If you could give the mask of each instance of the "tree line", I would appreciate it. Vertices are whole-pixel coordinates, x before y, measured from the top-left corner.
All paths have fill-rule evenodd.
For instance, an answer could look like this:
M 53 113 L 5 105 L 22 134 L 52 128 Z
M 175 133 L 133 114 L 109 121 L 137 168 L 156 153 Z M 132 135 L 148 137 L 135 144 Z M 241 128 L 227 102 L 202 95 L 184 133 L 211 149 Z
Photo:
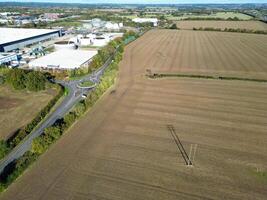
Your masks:
M 28 71 L 21 69 L 11 69 L 13 70 L 9 70 L 5 75 L 5 81 L 16 90 L 21 90 L 26 89 L 30 91 L 35 91 L 35 92 L 43 90 L 46 88 L 47 78 L 47 77 L 44 73 L 37 71 Z
M 242 21 L 242 20 L 235 16 L 235 17 L 222 18 L 218 17 L 188 17 L 181 20 L 197 20 L 195 21 L 199 20 L 214 21 Z
M 206 27 L 202 28 L 204 27 L 198 27 L 200 28 L 193 27 L 193 30 L 198 31 L 213 31 L 226 32 L 230 32 L 245 33 L 261 34 L 267 34 L 267 31 L 261 30 L 255 30 L 247 29 L 235 28 L 237 29 L 231 28 L 223 28 L 225 29 L 220 28 Z

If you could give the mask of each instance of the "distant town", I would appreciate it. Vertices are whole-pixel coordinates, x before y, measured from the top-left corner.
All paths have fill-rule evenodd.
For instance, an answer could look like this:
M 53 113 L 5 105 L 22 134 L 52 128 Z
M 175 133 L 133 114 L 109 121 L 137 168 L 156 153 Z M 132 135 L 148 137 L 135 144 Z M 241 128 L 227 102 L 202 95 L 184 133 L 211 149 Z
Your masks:
M 0 53 L 1 52 L 0 65 L 6 65 L 10 67 L 28 67 L 33 68 L 35 67 L 49 69 L 74 69 L 86 64 L 95 54 L 90 52 L 86 58 L 72 57 L 78 60 L 75 64 L 66 66 L 63 62 L 70 56 L 60 51 L 56 53 L 51 53 L 56 50 L 69 49 L 79 51 L 76 55 L 81 55 L 85 50 L 95 52 L 99 48 L 104 46 L 109 42 L 118 37 L 121 37 L 123 33 L 130 30 L 138 32 L 140 28 L 151 27 L 156 27 L 158 24 L 158 18 L 141 18 L 137 16 L 128 18 L 117 14 L 109 18 L 109 12 L 113 13 L 115 11 L 97 11 L 80 13 L 75 9 L 66 10 L 62 9 L 54 9 L 63 12 L 45 12 L 53 9 L 32 10 L 28 8 L 20 10 L 14 7 L 13 12 L 9 11 L 0 13 L 0 22 L 2 27 L 0 27 Z M 37 58 L 45 56 L 40 60 Z M 50 53 L 52 55 L 46 55 Z M 118 12 L 121 13 L 120 9 Z

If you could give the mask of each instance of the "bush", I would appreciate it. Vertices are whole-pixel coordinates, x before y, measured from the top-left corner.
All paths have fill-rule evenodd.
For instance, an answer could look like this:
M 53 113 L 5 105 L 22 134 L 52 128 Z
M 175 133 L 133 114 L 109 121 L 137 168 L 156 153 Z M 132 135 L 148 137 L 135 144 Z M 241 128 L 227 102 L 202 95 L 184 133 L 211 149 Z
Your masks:
M 82 115 L 86 110 L 86 106 L 84 101 L 80 101 L 80 102 L 76 104 L 72 112 L 74 113 L 77 118 L 81 116 L 82 116 Z
M 28 73 L 26 77 L 26 88 L 30 91 L 38 91 L 43 90 L 45 89 L 46 81 L 47 81 L 45 75 L 42 73 L 37 71 L 33 71 L 33 72 Z
M 37 159 L 38 155 L 28 151 L 20 158 L 16 160 L 8 166 L 8 170 L 6 167 L 0 178 L 0 192 L 4 191 L 14 180 L 22 174 L 25 169 L 29 166 Z
M 3 141 L 5 140 L 0 140 L 0 159 L 4 157 L 9 151 L 10 150 L 8 146 L 7 142 Z
M 4 76 L 0 76 L 0 85 L 5 83 L 5 80 Z
M 64 120 L 65 129 L 69 128 L 75 121 L 77 117 L 75 113 L 73 112 L 71 112 L 67 114 L 64 116 L 63 122 Z
M 19 90 L 26 89 L 30 91 L 37 91 L 44 90 L 47 80 L 46 76 L 42 73 L 37 71 L 30 71 L 26 72 L 25 70 L 19 69 L 11 69 L 13 70 L 9 70 L 6 75 L 6 79 L 7 83 L 13 87 L 14 89 Z
M 11 85 L 14 89 L 19 90 L 25 89 L 26 87 L 26 74 L 24 70 L 20 69 L 16 69 L 8 71 L 7 76 L 6 74 L 6 79 L 7 83 Z
M 32 141 L 31 152 L 36 153 L 36 154 L 40 155 L 46 151 L 47 147 L 43 142 L 43 138 L 42 137 L 38 137 L 36 138 Z
M 171 29 L 178 29 L 177 25 L 175 23 L 171 25 L 170 28 Z
M 61 136 L 62 132 L 61 126 L 55 125 L 57 126 L 52 126 L 45 129 L 44 133 L 40 136 L 34 139 L 32 143 L 31 152 L 39 155 L 43 153 L 48 149 L 49 145 L 50 145 L 54 142 Z

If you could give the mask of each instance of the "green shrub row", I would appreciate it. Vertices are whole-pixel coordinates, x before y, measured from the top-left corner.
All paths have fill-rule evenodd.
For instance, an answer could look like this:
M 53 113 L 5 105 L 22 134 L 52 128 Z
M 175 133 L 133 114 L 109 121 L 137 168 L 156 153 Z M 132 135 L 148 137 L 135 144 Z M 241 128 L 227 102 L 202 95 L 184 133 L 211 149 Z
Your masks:
M 193 20 L 198 21 L 198 20 L 213 21 L 243 21 L 241 20 L 237 17 L 229 17 L 225 19 L 226 18 L 212 17 L 188 17 L 181 20 L 191 20 L 189 21 Z
M 10 151 L 10 147 L 8 145 L 6 141 L 2 140 L 0 140 L 0 158 L 2 158 Z
M 198 31 L 213 31 L 228 32 L 246 33 L 261 34 L 267 34 L 267 31 L 262 30 L 258 30 L 244 29 L 236 28 L 238 29 L 231 28 L 227 28 L 223 29 L 219 28 L 208 27 L 202 28 L 204 27 L 198 27 L 200 28 L 193 27 L 193 30 Z
M 1 173 L 0 178 L 0 192 L 4 191 L 12 182 L 22 174 L 25 169 L 29 166 L 37 159 L 39 155 L 28 151 L 23 156 L 9 164 L 7 168 L 5 168 L 4 172 Z M 10 173 L 11 172 L 13 173 Z
M 214 77 L 213 76 L 203 75 L 199 75 L 183 74 L 164 74 L 152 73 L 154 74 L 149 74 L 148 77 L 151 78 L 157 78 L 172 77 L 179 77 L 183 78 L 181 77 L 188 78 L 199 78 L 210 79 L 214 79 Z
M 154 79 L 158 78 L 171 77 L 191 78 L 211 79 L 228 80 L 235 80 L 244 81 L 261 82 L 267 82 L 267 80 L 265 79 L 257 79 L 247 78 L 235 77 L 217 76 L 202 75 L 186 74 L 165 74 L 153 73 L 149 72 L 151 73 L 147 74 L 148 77 Z
M 14 161 L 0 176 L 0 192 L 4 191 L 14 180 L 22 174 L 25 169 L 29 166 L 43 153 L 49 148 L 49 146 L 59 139 L 62 134 L 80 117 L 97 102 L 97 101 L 114 83 L 117 75 L 118 69 L 118 65 L 122 58 L 124 44 L 124 40 L 127 40 L 128 36 L 123 38 L 119 44 L 123 48 L 117 48 L 117 52 L 113 55 L 113 61 L 110 65 L 105 71 L 101 78 L 100 82 L 90 93 L 86 99 L 79 102 L 69 113 L 65 115 L 63 119 L 58 120 L 51 126 L 45 129 L 44 133 L 38 137 L 33 140 L 31 150 L 27 152 L 20 158 Z

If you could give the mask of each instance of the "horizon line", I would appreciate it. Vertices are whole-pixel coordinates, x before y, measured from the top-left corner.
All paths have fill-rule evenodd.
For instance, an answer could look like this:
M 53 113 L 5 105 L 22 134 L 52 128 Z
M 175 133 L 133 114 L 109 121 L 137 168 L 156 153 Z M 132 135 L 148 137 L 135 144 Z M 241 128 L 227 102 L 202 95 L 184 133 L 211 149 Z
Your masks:
M 267 4 L 267 2 L 261 3 L 258 2 L 256 3 L 249 2 L 245 3 L 107 3 L 99 3 L 83 2 L 79 2 L 75 3 L 71 2 L 52 2 L 42 1 L 44 2 L 38 1 L 2 1 L 0 0 L 0 3 L 41 3 L 58 4 L 83 4 L 100 5 L 136 5 L 193 5 L 191 4 L 200 5 L 226 5 L 224 4 L 231 5 L 236 5 L 253 4 Z

